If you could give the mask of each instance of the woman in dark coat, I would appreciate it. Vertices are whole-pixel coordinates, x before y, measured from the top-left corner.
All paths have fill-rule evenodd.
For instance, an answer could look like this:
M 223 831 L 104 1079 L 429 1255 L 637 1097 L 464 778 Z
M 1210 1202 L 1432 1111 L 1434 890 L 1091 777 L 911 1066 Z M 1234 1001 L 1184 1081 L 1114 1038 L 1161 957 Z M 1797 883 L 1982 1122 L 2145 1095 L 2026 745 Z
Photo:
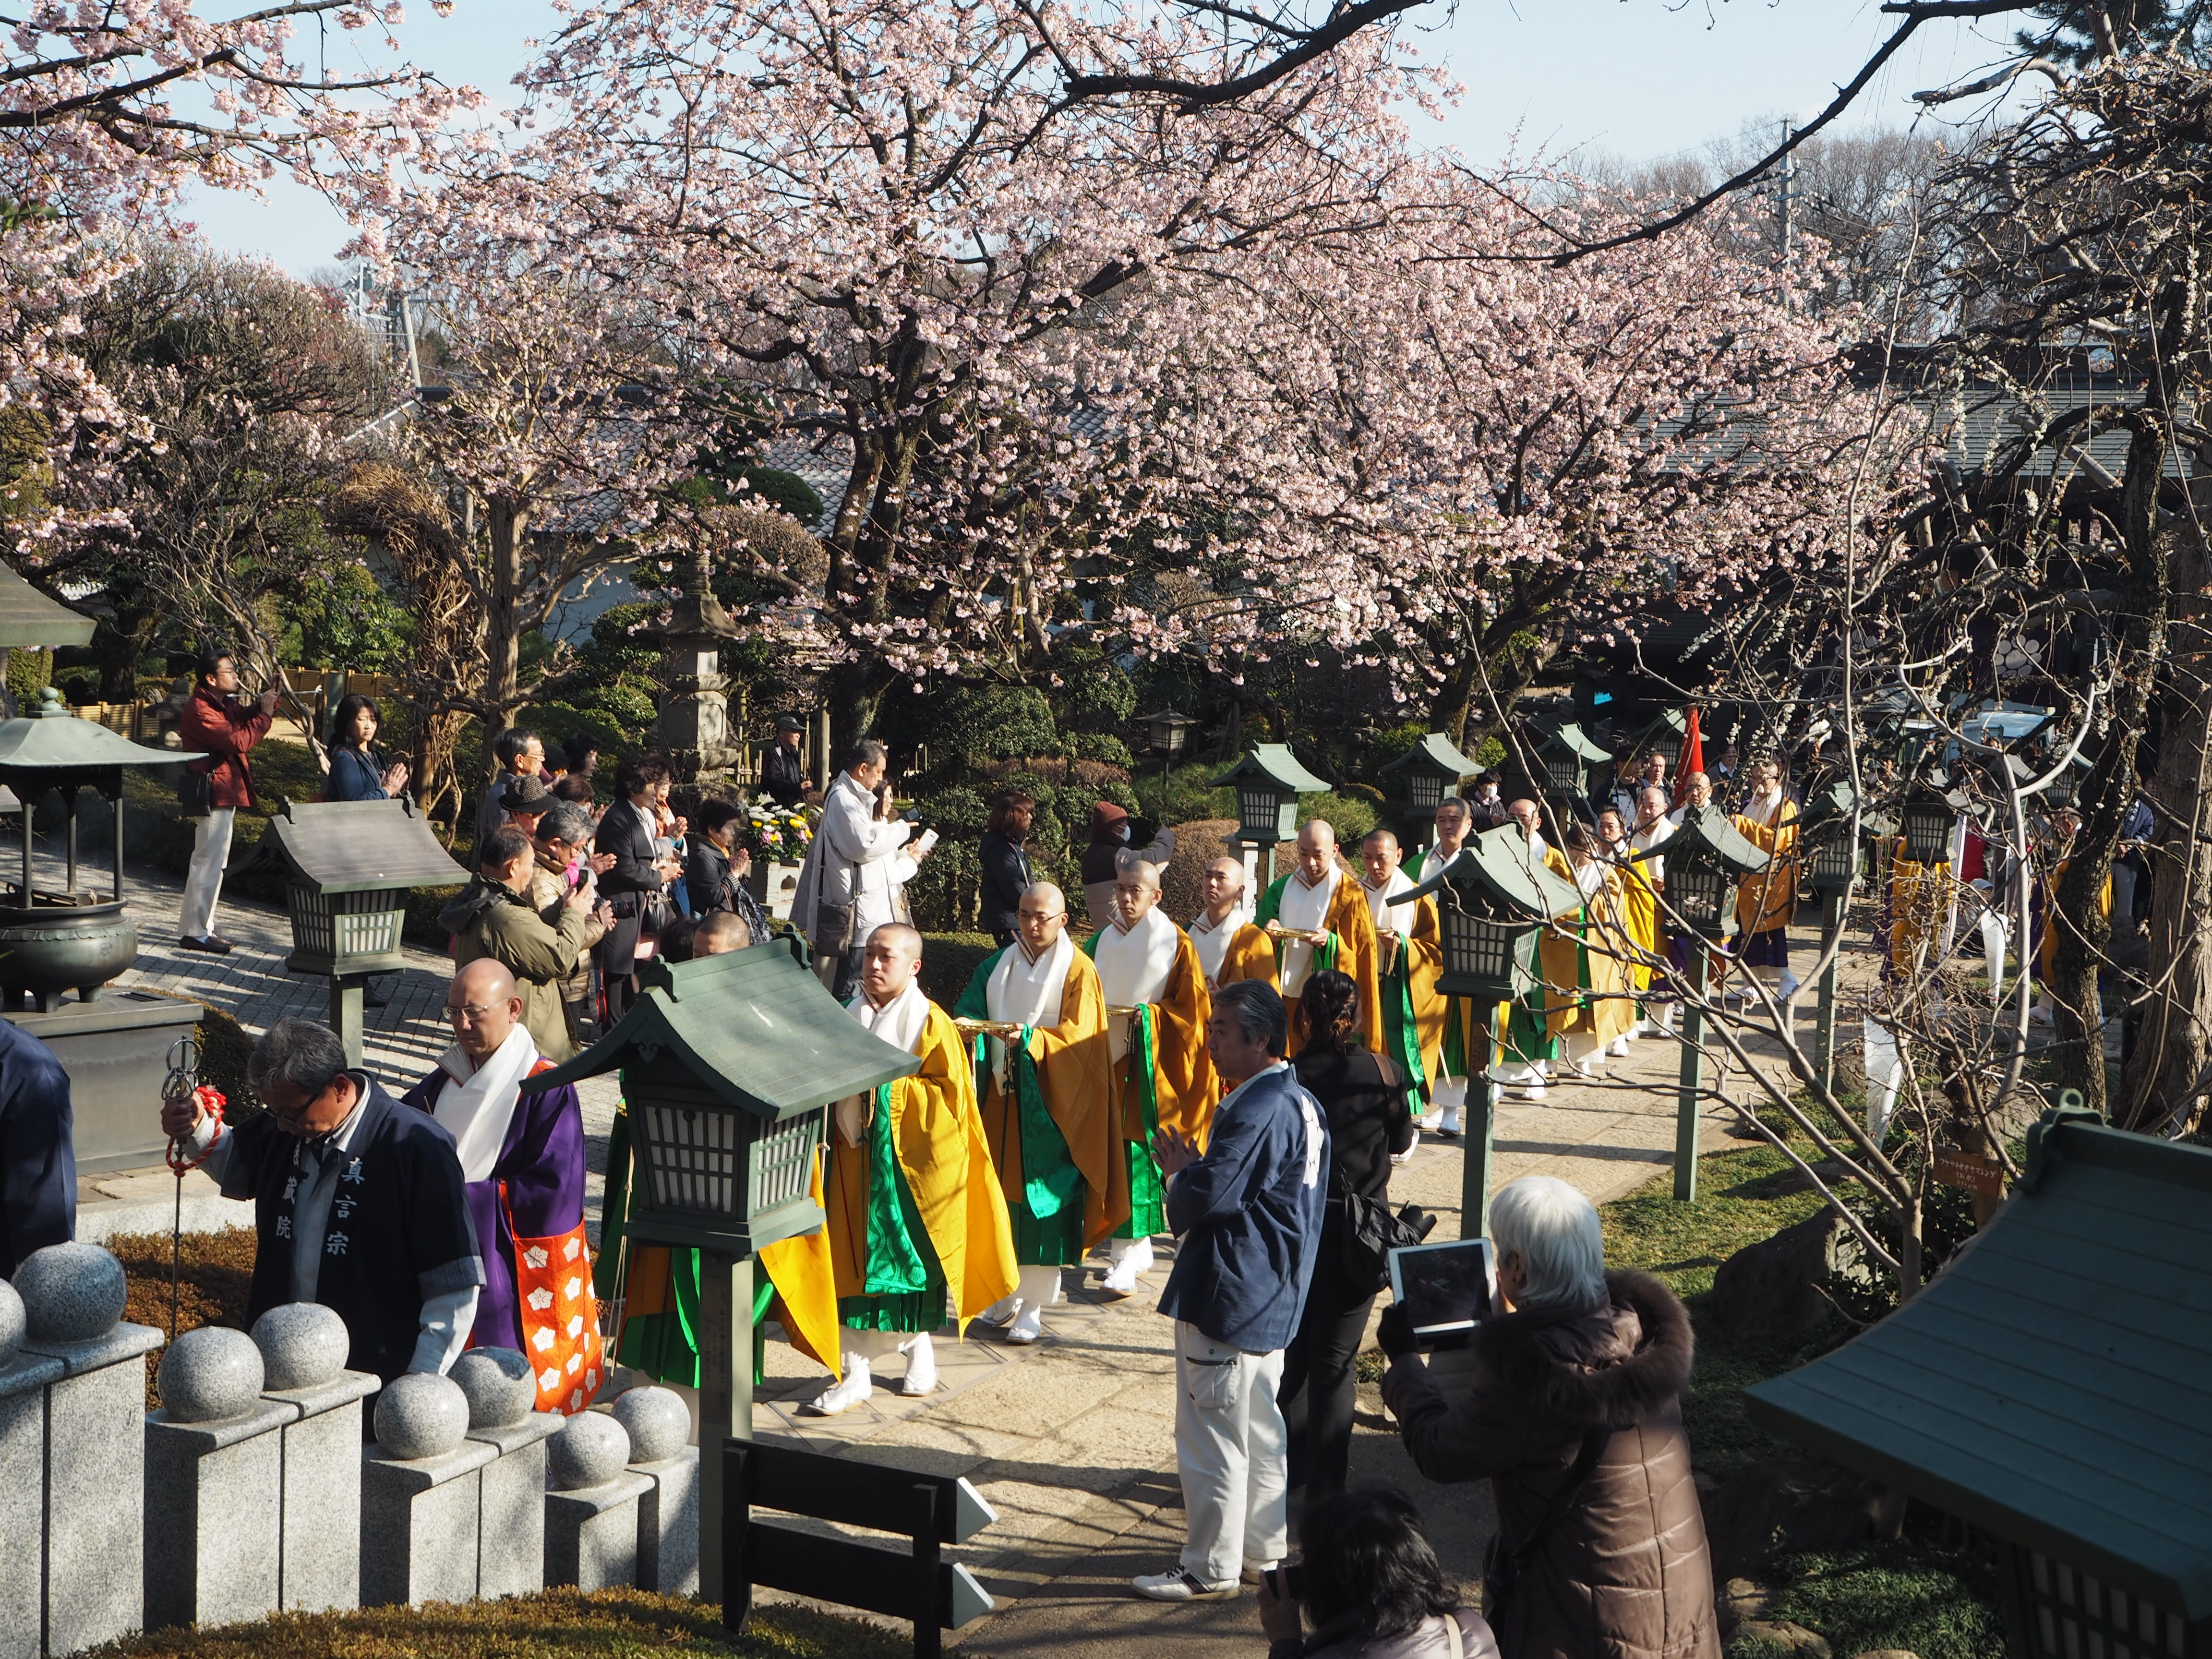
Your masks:
M 1415 1144 L 1404 1072 L 1395 1060 L 1370 1053 L 1360 1042 L 1358 987 L 1344 973 L 1326 970 L 1308 979 L 1294 1016 L 1303 1044 L 1293 1069 L 1323 1110 L 1329 1132 L 1331 1184 L 1312 1277 L 1298 1331 L 1285 1352 L 1278 1395 L 1289 1431 L 1288 1485 L 1304 1488 L 1309 1505 L 1346 1490 L 1356 1399 L 1355 1363 L 1379 1286 L 1352 1282 L 1343 1269 L 1346 1191 L 1375 1201 L 1387 1200 L 1392 1157 Z
M 1013 943 L 1020 898 L 1034 879 L 1024 844 L 1030 830 L 1036 805 L 1034 797 L 1018 789 L 1000 793 L 993 801 L 988 823 L 979 843 L 981 926 L 1002 948 Z
M 1692 1372 L 1693 1343 L 1686 1312 L 1669 1289 L 1647 1274 L 1604 1272 L 1599 1219 L 1585 1198 L 1564 1182 L 1534 1176 L 1507 1184 L 1492 1203 L 1502 1312 L 1482 1323 L 1474 1341 L 1474 1374 L 1465 1391 L 1449 1400 L 1417 1355 L 1404 1314 L 1395 1307 L 1382 1318 L 1378 1340 L 1393 1361 L 1382 1389 L 1409 1454 L 1425 1477 L 1439 1481 L 1492 1480 L 1503 1559 L 1528 1552 L 1516 1583 L 1492 1620 L 1504 1659 L 1720 1659 L 1711 1565 L 1679 1399 Z M 1586 1444 L 1596 1461 L 1551 1527 L 1540 1524 L 1566 1487 Z
M 409 769 L 404 762 L 388 763 L 374 744 L 381 722 L 374 701 L 361 695 L 349 695 L 339 702 L 330 729 L 330 770 L 325 799 L 335 801 L 377 800 L 397 797 L 407 781 Z

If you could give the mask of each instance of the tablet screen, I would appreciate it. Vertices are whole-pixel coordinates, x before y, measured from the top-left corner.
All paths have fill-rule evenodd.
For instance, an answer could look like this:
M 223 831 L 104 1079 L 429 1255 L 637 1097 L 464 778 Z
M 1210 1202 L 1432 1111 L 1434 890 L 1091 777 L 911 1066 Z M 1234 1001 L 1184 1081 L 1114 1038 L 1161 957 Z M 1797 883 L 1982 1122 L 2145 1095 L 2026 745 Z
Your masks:
M 1389 1259 L 1394 1299 L 1407 1305 L 1414 1333 L 1424 1346 L 1433 1346 L 1437 1340 L 1468 1334 L 1491 1310 L 1495 1282 L 1491 1241 L 1480 1239 L 1410 1247 L 1392 1251 Z

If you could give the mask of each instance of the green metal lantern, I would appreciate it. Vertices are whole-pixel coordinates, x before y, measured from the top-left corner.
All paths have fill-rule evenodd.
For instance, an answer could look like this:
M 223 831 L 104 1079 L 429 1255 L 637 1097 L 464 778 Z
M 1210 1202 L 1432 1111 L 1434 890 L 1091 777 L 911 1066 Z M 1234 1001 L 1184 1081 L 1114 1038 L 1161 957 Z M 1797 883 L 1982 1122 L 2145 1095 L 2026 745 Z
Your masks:
M 1902 815 L 1902 832 L 1909 858 L 1924 866 L 1948 862 L 1956 811 L 1954 805 L 1942 795 L 1926 789 L 1915 792 L 1906 801 Z
M 1478 835 L 1446 869 L 1391 902 L 1405 904 L 1431 892 L 1437 896 L 1443 959 L 1437 988 L 1443 994 L 1492 1003 L 1523 998 L 1540 982 L 1539 959 L 1542 924 L 1576 913 L 1583 902 L 1579 890 L 1530 854 L 1529 844 L 1517 827 L 1508 825 Z
M 1770 855 L 1735 830 L 1731 817 L 1718 806 L 1688 808 L 1681 823 L 1669 837 L 1636 857 L 1663 857 L 1666 903 L 1685 929 L 1717 944 L 1734 930 L 1734 896 L 1741 876 L 1766 868 Z
M 1464 780 L 1475 775 L 1480 769 L 1441 732 L 1426 733 L 1413 747 L 1381 769 L 1385 775 L 1394 775 L 1393 786 L 1404 820 L 1418 839 L 1419 830 L 1433 823 L 1436 810 L 1448 796 L 1457 793 Z
M 1577 723 L 1565 722 L 1540 736 L 1534 747 L 1537 759 L 1544 769 L 1544 793 L 1556 802 L 1571 802 L 1587 797 L 1590 766 L 1610 761 L 1612 755 L 1592 742 Z
M 1256 746 L 1228 771 L 1212 780 L 1212 787 L 1235 787 L 1238 807 L 1240 840 L 1253 846 L 1269 847 L 1295 839 L 1297 833 L 1298 799 L 1302 794 L 1326 793 L 1330 786 L 1303 767 L 1287 745 L 1264 744 Z
M 524 1083 L 530 1092 L 620 1069 L 638 1170 L 627 1235 L 638 1241 L 699 1248 L 742 1259 L 768 1244 L 819 1229 L 823 1215 L 810 1192 L 815 1149 L 825 1138 L 828 1105 L 915 1071 L 917 1059 L 872 1036 L 839 1006 L 789 948 L 771 945 L 644 970 L 644 991 L 618 1024 L 586 1052 Z
M 1799 817 L 1799 841 L 1810 886 L 1825 897 L 1846 894 L 1858 878 L 1863 868 L 1863 847 L 1852 827 L 1856 794 L 1848 782 L 1839 780 L 1808 795 Z
M 1686 715 L 1680 710 L 1663 710 L 1638 738 L 1637 747 L 1639 752 L 1661 754 L 1666 761 L 1670 773 L 1677 768 L 1686 740 L 1687 723 Z

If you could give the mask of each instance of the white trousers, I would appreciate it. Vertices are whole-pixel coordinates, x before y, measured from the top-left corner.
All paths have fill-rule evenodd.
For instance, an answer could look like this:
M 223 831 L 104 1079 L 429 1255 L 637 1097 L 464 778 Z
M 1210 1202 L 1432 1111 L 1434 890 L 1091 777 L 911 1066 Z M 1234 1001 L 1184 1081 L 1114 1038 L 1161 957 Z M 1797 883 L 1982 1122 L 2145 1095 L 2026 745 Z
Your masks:
M 1243 1560 L 1277 1563 L 1288 1553 L 1286 1428 L 1277 1399 L 1284 1364 L 1282 1351 L 1256 1355 L 1212 1340 L 1191 1323 L 1176 1324 L 1176 1449 L 1187 1517 L 1188 1540 L 1180 1559 L 1186 1572 L 1211 1584 L 1237 1580 Z
M 183 937 L 199 938 L 212 933 L 223 877 L 230 849 L 236 809 L 218 807 L 196 822 L 195 842 L 183 896 L 179 932 Z

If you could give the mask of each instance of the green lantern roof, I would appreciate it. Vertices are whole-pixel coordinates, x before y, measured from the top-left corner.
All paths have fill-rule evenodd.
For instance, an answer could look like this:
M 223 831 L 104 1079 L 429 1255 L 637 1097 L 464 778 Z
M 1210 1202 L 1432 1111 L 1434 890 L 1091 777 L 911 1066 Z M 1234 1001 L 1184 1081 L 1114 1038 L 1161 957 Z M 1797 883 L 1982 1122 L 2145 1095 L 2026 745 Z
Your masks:
M 91 643 L 97 622 L 37 590 L 14 569 L 0 562 L 0 649 L 27 647 L 82 647 Z
M 1486 894 L 1494 903 L 1515 915 L 1533 921 L 1564 917 L 1581 908 L 1584 897 L 1575 883 L 1561 878 L 1540 857 L 1532 856 L 1532 847 L 1517 826 L 1507 824 L 1478 835 L 1449 865 L 1422 884 L 1389 902 L 1404 904 L 1449 884 L 1462 890 L 1473 888 Z
M 1808 793 L 1800 806 L 1797 821 L 1802 833 L 1817 838 L 1817 833 L 1850 823 L 1857 797 L 1850 783 L 1840 778 Z
M 1632 854 L 1634 859 L 1662 858 L 1670 860 L 1708 850 L 1729 873 L 1741 874 L 1765 868 L 1770 856 L 1735 829 L 1732 817 L 1718 806 L 1709 805 L 1704 807 L 1686 809 L 1684 819 L 1669 836 L 1646 850 Z
M 1442 732 L 1429 732 L 1403 755 L 1380 768 L 1382 773 L 1388 774 L 1404 769 L 1428 770 L 1455 780 L 1473 776 L 1481 769 L 1462 751 Z
M 1281 744 L 1260 744 L 1242 757 L 1228 771 L 1212 780 L 1210 787 L 1228 787 L 1249 777 L 1262 780 L 1287 793 L 1297 794 L 1327 793 L 1331 786 L 1306 769 L 1297 760 L 1289 745 Z
M 61 703 L 58 692 L 48 686 L 40 692 L 41 705 L 37 714 L 0 722 L 0 776 L 12 772 L 85 770 L 101 768 L 164 766 L 204 758 L 199 752 L 157 749 L 133 743 L 97 722 L 76 717 Z
M 1540 745 L 1565 748 L 1585 762 L 1598 763 L 1611 760 L 1613 753 L 1596 745 L 1577 722 L 1568 721 L 1555 726 L 1543 735 Z
M 454 860 L 416 811 L 411 799 L 296 804 L 287 799 L 270 821 L 262 838 L 243 868 L 275 868 L 295 876 L 327 894 L 459 885 L 470 880 L 470 872 Z
M 675 964 L 653 964 L 643 975 L 647 988 L 617 1024 L 586 1053 L 526 1081 L 524 1089 L 535 1091 L 623 1068 L 666 1075 L 672 1066 L 731 1105 L 761 1117 L 782 1120 L 918 1071 L 918 1058 L 884 1042 L 860 1026 L 786 947 L 767 945 Z
M 1751 1420 L 1992 1533 L 2195 1622 L 2212 1615 L 2212 1434 L 2203 1426 L 2205 1367 L 2212 1349 L 2212 1253 L 2206 1249 L 2212 1203 L 2212 1149 L 2112 1130 L 2077 1114 L 2054 1113 L 2032 1132 L 2026 1176 L 1992 1220 L 1918 1295 L 1836 1351 L 1744 1391 Z

